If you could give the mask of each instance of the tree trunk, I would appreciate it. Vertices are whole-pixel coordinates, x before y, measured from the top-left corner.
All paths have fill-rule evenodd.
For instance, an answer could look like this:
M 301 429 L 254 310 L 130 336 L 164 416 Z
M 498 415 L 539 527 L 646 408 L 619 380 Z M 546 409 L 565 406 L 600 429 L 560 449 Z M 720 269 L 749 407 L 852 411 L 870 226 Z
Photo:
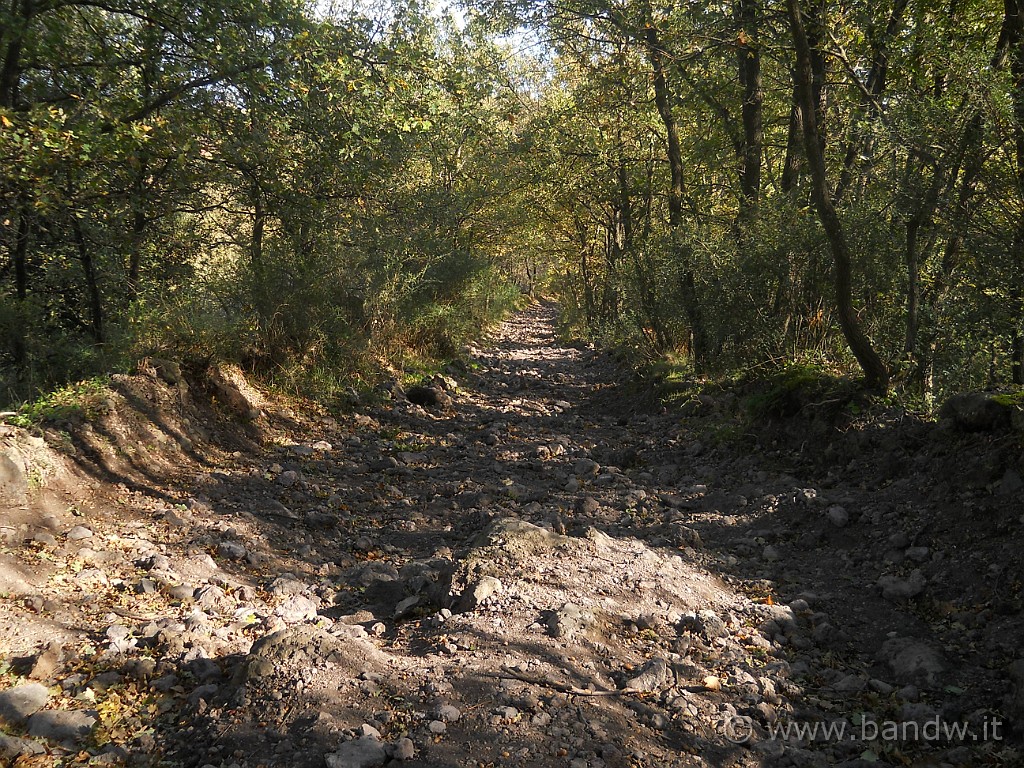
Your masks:
M 799 0 L 788 0 L 788 9 L 796 53 L 796 71 L 804 117 L 804 145 L 811 177 L 815 206 L 830 247 L 834 264 L 834 281 L 835 299 L 840 325 L 849 346 L 865 374 L 865 385 L 870 389 L 886 392 L 888 388 L 889 376 L 888 370 L 861 328 L 852 299 L 852 259 L 842 224 L 836 211 L 828 185 L 818 116 L 814 108 L 814 73 L 812 67 L 812 52 L 805 29 Z
M 19 301 L 23 301 L 27 298 L 28 288 L 27 256 L 31 224 L 24 204 L 19 212 L 18 226 L 12 251 L 12 257 L 15 279 L 16 296 Z
M 787 144 L 781 180 L 781 190 L 785 195 L 794 196 L 798 188 L 798 183 L 802 165 L 803 153 L 803 119 L 798 90 L 794 84 L 792 100 L 788 125 Z
M 880 118 L 879 103 L 887 84 L 889 65 L 888 45 L 898 31 L 909 0 L 897 0 L 888 17 L 885 28 L 880 32 L 875 31 L 872 22 L 870 32 L 872 55 L 861 100 L 861 111 L 871 123 Z M 859 127 L 856 120 L 848 138 L 844 161 L 834 197 L 840 201 L 853 188 L 861 189 L 865 186 L 872 163 L 874 148 L 874 137 L 872 131 Z M 858 174 L 858 166 L 864 169 Z
M 588 249 L 584 248 L 581 252 L 581 277 L 583 282 L 584 296 L 584 310 L 586 319 L 588 324 L 592 324 L 595 318 L 594 293 L 588 267 Z
M 669 223 L 672 230 L 676 233 L 682 224 L 684 185 L 684 169 L 678 125 L 672 109 L 670 93 L 665 74 L 666 54 L 653 24 L 648 24 L 644 34 L 646 47 L 653 72 L 655 99 L 656 107 L 666 130 L 667 140 L 667 154 L 670 167 L 671 180 L 668 198 Z M 702 362 L 707 354 L 707 335 L 702 314 L 697 301 L 695 275 L 691 267 L 684 267 L 680 279 L 680 291 L 691 335 L 690 351 L 695 361 Z
M 682 221 L 684 186 L 684 169 L 678 125 L 672 110 L 670 94 L 665 74 L 665 64 L 666 54 L 660 43 L 657 30 L 650 24 L 645 31 L 646 46 L 653 72 L 655 103 L 667 133 L 667 156 L 670 168 L 671 179 L 668 197 L 669 223 L 673 229 L 678 227 Z
M 1007 41 L 1012 79 L 1012 94 L 1016 164 L 1016 187 L 1018 194 L 1017 204 L 1022 208 L 1018 211 L 1012 242 L 1012 256 L 1018 267 L 1024 267 L 1024 0 L 1004 0 L 1004 30 L 1008 37 Z M 1011 361 L 1012 382 L 1017 385 L 1024 384 L 1024 341 L 1022 341 L 1019 315 L 1020 309 L 1021 285 L 1011 286 L 1009 293 L 1012 304 L 1010 315 L 1013 319 Z
M 913 359 L 917 358 L 919 321 L 920 283 L 920 275 L 917 240 L 920 229 L 920 219 L 915 215 L 906 224 L 906 242 L 905 246 L 906 254 L 907 280 L 906 313 L 906 331 L 904 347 L 904 352 Z
M 758 28 L 760 20 L 760 0 L 738 0 L 737 11 L 739 28 L 737 49 L 739 80 L 743 93 L 742 111 L 743 141 L 739 173 L 740 184 L 739 221 L 743 222 L 756 218 L 759 202 L 763 145 L 763 129 L 761 71 Z
M 949 219 L 955 223 L 954 232 L 947 241 L 943 259 L 943 274 L 949 276 L 959 263 L 960 254 L 971 217 L 971 203 L 977 190 L 978 180 L 984 165 L 985 157 L 982 147 L 985 130 L 985 112 L 980 108 L 976 108 L 970 120 L 964 138 L 964 154 L 965 158 L 956 208 Z M 1005 66 L 1014 33 L 1013 27 L 1020 15 L 1012 12 L 1011 5 L 1015 0 L 1004 0 L 1004 16 L 995 50 L 989 64 L 993 70 L 1000 70 Z
M 620 133 L 618 137 L 618 147 L 620 156 L 617 160 L 617 176 L 619 200 L 620 234 L 621 240 L 620 247 L 624 250 L 632 249 L 633 239 L 633 214 L 628 172 L 625 159 L 622 155 L 622 141 Z
M 142 251 L 149 220 L 146 214 L 146 203 L 149 197 L 147 182 L 150 172 L 150 159 L 148 149 L 143 145 L 138 156 L 138 166 L 135 170 L 132 186 L 132 198 L 130 202 L 132 213 L 132 224 L 127 281 L 126 304 L 130 305 L 137 300 L 140 290 Z M 147 48 L 144 63 L 140 70 L 142 103 L 150 103 L 153 98 L 153 82 L 156 77 L 155 67 L 156 57 L 150 48 L 159 49 L 160 34 L 151 26 L 146 27 Z
M 262 274 L 263 266 L 263 241 L 266 219 L 266 215 L 258 188 L 254 192 L 254 202 L 253 223 L 250 250 L 250 256 L 253 270 L 257 275 Z
M 148 173 L 148 156 L 144 153 L 140 156 L 139 165 L 132 186 L 132 199 L 130 203 L 132 211 L 132 219 L 126 297 L 128 306 L 138 298 L 140 283 L 142 252 L 148 221 L 145 210 L 146 188 L 145 179 Z
M 102 300 L 95 267 L 91 252 L 80 223 L 77 218 L 72 218 L 72 229 L 83 271 L 85 277 L 89 302 L 91 325 L 90 329 L 95 342 L 101 345 L 104 341 L 104 322 Z
M 28 28 L 37 11 L 34 0 L 10 0 L 11 16 L 17 18 L 8 30 L 0 30 L 0 41 L 4 46 L 2 52 L 3 59 L 0 63 L 0 107 L 10 109 L 17 105 L 19 94 L 22 64 L 21 55 Z
M 920 306 L 923 299 L 920 286 L 920 265 L 927 262 L 929 253 L 934 246 L 934 237 L 922 247 L 918 246 L 922 230 L 930 229 L 944 191 L 948 192 L 952 187 L 963 163 L 970 139 L 971 129 L 969 125 L 955 152 L 950 152 L 935 162 L 931 184 L 919 203 L 912 210 L 906 222 L 906 261 L 908 273 L 906 333 L 904 351 L 917 363 L 919 355 Z
M 589 243 L 585 225 L 578 217 L 574 217 L 575 232 L 577 237 L 580 257 L 580 275 L 583 285 L 584 312 L 588 326 L 594 322 L 596 314 L 594 290 L 590 269 L 590 261 L 593 257 L 593 247 Z
M 140 287 L 141 257 L 142 241 L 147 222 L 145 215 L 141 210 L 136 210 L 133 216 L 131 248 L 129 255 L 129 266 L 127 280 L 127 304 L 133 303 L 138 297 Z
M 0 108 L 9 110 L 18 105 L 22 67 L 21 56 L 28 29 L 36 10 L 33 0 L 10 0 L 10 16 L 12 22 L 7 29 L 0 29 L 0 100 Z M 27 256 L 31 225 L 27 211 L 29 206 L 22 200 L 17 203 L 18 223 L 14 241 L 10 251 L 15 280 L 15 294 L 19 302 L 26 301 L 28 290 Z M 26 362 L 28 355 L 25 334 L 20 332 L 11 345 L 14 363 L 20 366 Z
M 1011 347 L 1011 380 L 1013 384 L 1019 386 L 1024 384 L 1024 338 L 1021 333 L 1020 327 L 1018 326 L 1013 329 Z M 1021 297 L 1017 296 L 1017 304 L 1019 305 Z
M 804 117 L 797 72 L 795 68 L 791 73 L 793 83 L 791 108 L 788 129 L 786 153 L 781 182 L 782 191 L 792 197 L 798 189 L 800 175 L 803 169 L 804 151 L 803 143 Z M 823 152 L 825 145 L 825 138 L 823 121 L 824 113 L 823 103 L 825 88 L 825 63 L 819 47 L 821 42 L 820 7 L 813 4 L 803 12 L 805 19 L 804 27 L 810 49 L 812 76 L 812 86 L 811 90 L 814 112 L 818 117 L 818 130 Z
M 24 205 L 19 212 L 18 226 L 11 251 L 15 280 L 15 294 L 19 303 L 24 304 L 28 294 L 27 254 L 31 228 L 31 223 Z M 11 344 L 11 348 L 14 364 L 19 367 L 26 362 L 28 357 L 27 337 L 28 327 L 22 327 L 15 331 Z

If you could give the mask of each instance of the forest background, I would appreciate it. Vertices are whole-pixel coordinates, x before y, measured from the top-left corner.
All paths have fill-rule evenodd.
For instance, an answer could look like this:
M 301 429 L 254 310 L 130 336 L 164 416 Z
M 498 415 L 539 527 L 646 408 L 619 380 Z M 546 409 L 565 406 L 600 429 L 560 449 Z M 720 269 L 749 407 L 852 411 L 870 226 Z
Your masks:
M 423 370 L 448 357 L 528 296 L 552 295 L 561 302 L 566 329 L 693 376 L 810 368 L 859 377 L 866 387 L 927 406 L 955 391 L 1022 384 L 1022 275 L 1024 264 L 1024 0 L 811 0 L 653 3 L 649 0 L 476 0 L 452 15 L 411 0 L 327 10 L 292 0 L 3 0 L 0 26 L 0 407 L 16 407 L 55 389 L 136 366 L 147 356 L 169 357 L 192 369 L 232 361 L 281 390 L 331 398 L 383 370 Z

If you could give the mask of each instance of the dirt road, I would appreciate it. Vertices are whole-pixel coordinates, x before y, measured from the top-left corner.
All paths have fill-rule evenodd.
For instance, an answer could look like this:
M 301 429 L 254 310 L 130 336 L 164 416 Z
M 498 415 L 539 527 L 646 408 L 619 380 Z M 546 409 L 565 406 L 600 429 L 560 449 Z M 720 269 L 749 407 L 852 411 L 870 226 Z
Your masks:
M 120 385 L 159 413 L 153 435 L 168 435 L 188 449 L 178 454 L 154 437 L 153 461 L 125 461 L 121 487 L 104 474 L 67 474 L 60 488 L 84 501 L 65 504 L 28 487 L 3 528 L 6 601 L 0 620 L 11 666 L 0 695 L 0 752 L 17 765 L 354 766 L 692 766 L 1021 765 L 1021 740 L 1012 723 L 1024 711 L 1019 497 L 1003 446 L 947 435 L 931 425 L 877 420 L 837 429 L 802 415 L 778 427 L 749 426 L 734 392 L 707 395 L 668 413 L 603 352 L 557 340 L 554 305 L 538 305 L 505 323 L 464 368 L 434 381 L 425 409 L 397 390 L 345 417 L 318 417 L 272 402 L 246 439 L 214 423 L 194 398 L 167 389 L 146 399 L 130 379 Z M 83 467 L 97 453 L 79 450 Z

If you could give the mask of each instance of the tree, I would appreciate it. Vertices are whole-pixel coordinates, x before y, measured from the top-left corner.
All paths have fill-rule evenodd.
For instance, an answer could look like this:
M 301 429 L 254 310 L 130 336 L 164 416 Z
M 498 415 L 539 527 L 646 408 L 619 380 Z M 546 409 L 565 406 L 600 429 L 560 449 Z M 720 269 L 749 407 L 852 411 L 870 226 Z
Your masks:
M 801 105 L 805 153 L 809 167 L 816 209 L 830 246 L 834 263 L 834 283 L 835 299 L 842 331 L 865 376 L 866 387 L 884 392 L 888 389 L 889 375 L 887 368 L 861 328 L 853 303 L 852 292 L 852 256 L 844 228 L 835 208 L 833 197 L 828 185 L 824 153 L 819 128 L 819 117 L 816 113 L 814 87 L 816 78 L 813 68 L 812 52 L 805 28 L 799 0 L 788 0 L 788 9 L 796 55 L 796 81 Z

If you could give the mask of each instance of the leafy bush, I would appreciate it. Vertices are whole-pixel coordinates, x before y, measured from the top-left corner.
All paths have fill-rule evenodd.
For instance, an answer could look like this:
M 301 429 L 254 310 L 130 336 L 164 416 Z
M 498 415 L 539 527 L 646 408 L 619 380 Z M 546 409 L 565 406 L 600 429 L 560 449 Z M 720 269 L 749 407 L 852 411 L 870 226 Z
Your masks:
M 109 350 L 100 349 L 49 318 L 45 309 L 31 298 L 18 302 L 0 293 L 0 409 L 11 408 L 67 383 L 96 375 L 117 368 L 118 362 L 116 355 Z

